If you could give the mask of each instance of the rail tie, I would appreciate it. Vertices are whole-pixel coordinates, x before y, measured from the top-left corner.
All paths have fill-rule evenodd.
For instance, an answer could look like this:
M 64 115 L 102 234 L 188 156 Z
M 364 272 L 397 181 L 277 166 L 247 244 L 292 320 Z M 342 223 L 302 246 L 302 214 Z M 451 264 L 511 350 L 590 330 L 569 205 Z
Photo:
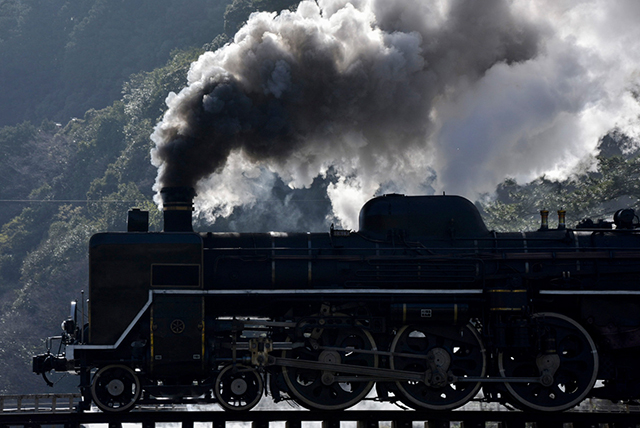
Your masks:
M 560 413 L 510 411 L 481 408 L 444 412 L 389 410 L 352 410 L 332 412 L 297 410 L 256 410 L 249 412 L 227 412 L 219 410 L 205 410 L 194 406 L 190 412 L 185 405 L 141 405 L 129 413 L 106 413 L 95 411 L 77 412 L 82 395 L 69 393 L 55 394 L 24 394 L 0 395 L 0 428 L 39 428 L 46 425 L 58 425 L 67 428 L 77 428 L 86 424 L 108 424 L 109 428 L 121 428 L 123 423 L 136 423 L 145 428 L 155 428 L 157 423 L 181 423 L 181 428 L 194 428 L 194 423 L 204 423 L 212 428 L 226 428 L 228 423 L 242 423 L 249 428 L 278 428 L 284 423 L 284 428 L 302 428 L 303 423 L 315 422 L 314 427 L 331 428 L 352 428 L 355 421 L 356 428 L 467 428 L 592 428 L 640 428 L 640 407 L 636 405 L 620 406 L 608 406 L 599 401 L 582 406 L 576 410 Z
M 237 412 L 211 411 L 164 411 L 136 410 L 125 414 L 94 412 L 71 412 L 67 413 L 39 412 L 8 412 L 0 413 L 0 428 L 13 428 L 17 427 L 38 428 L 47 425 L 59 425 L 68 428 L 78 428 L 82 425 L 99 423 L 108 424 L 109 428 L 121 428 L 124 423 L 140 424 L 144 428 L 154 428 L 157 423 L 180 423 L 182 428 L 193 428 L 195 423 L 204 423 L 212 428 L 226 428 L 228 423 L 243 423 L 251 428 L 272 428 L 276 422 L 288 428 L 301 428 L 309 422 L 321 423 L 322 428 L 341 428 L 352 427 L 355 421 L 357 428 L 411 428 L 419 426 L 426 428 L 579 428 L 587 427 L 602 428 L 640 428 L 640 413 L 603 413 L 593 412 L 535 413 L 515 411 L 466 411 L 434 412 L 391 410 L 354 410 L 335 412 L 327 412 L 292 410 Z

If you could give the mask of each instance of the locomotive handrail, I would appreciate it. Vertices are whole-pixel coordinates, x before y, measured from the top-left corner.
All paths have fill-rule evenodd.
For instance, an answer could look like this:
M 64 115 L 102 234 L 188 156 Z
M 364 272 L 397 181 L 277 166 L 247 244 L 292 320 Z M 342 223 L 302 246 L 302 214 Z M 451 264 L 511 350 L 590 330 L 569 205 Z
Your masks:
M 538 294 L 555 295 L 568 295 L 572 294 L 591 295 L 640 295 L 640 291 L 636 290 L 540 290 Z
M 640 258 L 640 251 L 630 251 L 628 247 L 590 247 L 586 248 L 574 247 L 560 248 L 556 247 L 540 248 L 535 248 L 536 252 L 527 252 L 527 247 L 506 247 L 486 249 L 474 247 L 456 247 L 455 251 L 470 251 L 468 253 L 421 255 L 413 257 L 409 260 L 425 260 L 429 261 L 448 260 L 461 260 L 463 256 L 476 257 L 483 255 L 493 255 L 496 249 L 501 252 L 522 251 L 514 255 L 531 254 L 545 254 L 552 252 L 560 254 L 574 252 L 577 248 L 580 254 L 596 254 L 600 257 L 605 253 L 620 251 L 631 255 L 635 258 Z M 400 255 L 334 255 L 312 254 L 288 255 L 271 255 L 265 254 L 254 257 L 266 260 L 337 260 L 345 261 L 383 260 L 407 260 L 406 256 Z M 259 250 L 268 251 L 278 250 L 285 251 L 322 251 L 318 248 L 286 248 L 264 248 Z M 205 251 L 231 250 L 240 251 L 246 251 L 246 249 L 230 248 L 204 248 Z M 234 259 L 240 258 L 251 259 L 251 255 L 226 255 L 225 258 Z M 431 248 L 436 251 L 452 251 L 451 247 Z M 369 251 L 372 249 L 360 248 L 349 248 L 348 251 Z M 380 248 L 379 251 L 392 251 L 398 248 Z M 532 241 L 528 237 L 526 241 Z
M 321 289 L 232 289 L 198 290 L 182 290 L 178 289 L 172 290 L 152 290 L 153 294 L 176 294 L 207 295 L 224 294 L 228 295 L 239 294 L 284 294 L 288 295 L 307 294 L 361 294 L 366 293 L 383 294 L 392 292 L 398 294 L 479 294 L 483 293 L 483 288 L 471 289 L 456 289 L 452 290 L 448 289 L 387 289 L 369 288 L 347 289 L 330 289 L 325 288 Z

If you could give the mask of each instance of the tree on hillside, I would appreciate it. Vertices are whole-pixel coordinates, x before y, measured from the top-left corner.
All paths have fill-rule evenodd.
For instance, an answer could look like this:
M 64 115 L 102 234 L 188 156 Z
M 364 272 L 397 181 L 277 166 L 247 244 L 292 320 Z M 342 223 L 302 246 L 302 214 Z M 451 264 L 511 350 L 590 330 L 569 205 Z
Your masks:
M 0 126 L 11 125 L 27 120 L 38 122 L 44 119 L 66 122 L 72 117 L 82 117 L 87 110 L 104 108 L 120 97 L 121 86 L 131 74 L 161 66 L 176 48 L 201 47 L 223 31 L 223 14 L 229 0 L 194 0 L 186 3 L 175 0 L 145 0 L 130 2 L 111 2 L 103 0 L 76 2 L 65 0 L 0 0 L 0 87 Z
M 616 210 L 624 208 L 640 209 L 640 149 L 629 137 L 613 132 L 601 139 L 598 149 L 599 153 L 588 166 L 563 180 L 552 180 L 544 176 L 522 185 L 511 179 L 506 180 L 498 186 L 495 197 L 486 194 L 479 204 L 485 220 L 490 227 L 498 231 L 533 230 L 538 229 L 540 220 L 539 210 L 546 209 L 552 212 L 562 209 L 566 210 L 568 225 L 573 226 L 585 218 L 590 217 L 595 221 L 600 218 L 611 218 Z

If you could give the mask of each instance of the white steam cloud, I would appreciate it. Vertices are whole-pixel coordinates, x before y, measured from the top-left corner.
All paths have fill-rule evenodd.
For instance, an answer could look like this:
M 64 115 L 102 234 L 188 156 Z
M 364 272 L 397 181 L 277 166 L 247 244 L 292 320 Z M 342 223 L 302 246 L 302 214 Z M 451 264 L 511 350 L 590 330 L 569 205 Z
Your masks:
M 159 168 L 156 190 L 165 185 L 196 185 L 200 216 L 227 216 L 235 207 L 253 205 L 268 197 L 277 179 L 294 188 L 308 187 L 318 176 L 332 180 L 326 188 L 335 215 L 345 227 L 356 228 L 359 207 L 376 192 L 399 192 L 409 194 L 444 191 L 472 197 L 491 190 L 507 176 L 528 180 L 542 173 L 562 174 L 594 149 L 600 137 L 615 127 L 636 138 L 640 108 L 637 97 L 640 78 L 640 3 L 634 1 L 442 0 L 354 1 L 302 1 L 295 12 L 253 14 L 231 43 L 216 52 L 206 52 L 191 66 L 187 88 L 166 98 L 169 109 L 153 134 L 152 162 Z

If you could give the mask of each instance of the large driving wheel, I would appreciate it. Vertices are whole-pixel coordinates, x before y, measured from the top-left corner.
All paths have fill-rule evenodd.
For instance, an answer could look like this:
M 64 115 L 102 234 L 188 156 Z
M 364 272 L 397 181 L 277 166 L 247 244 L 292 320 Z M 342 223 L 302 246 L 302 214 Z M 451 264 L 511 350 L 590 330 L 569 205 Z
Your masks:
M 465 377 L 475 378 L 484 377 L 486 369 L 486 359 L 484 346 L 475 328 L 471 324 L 463 327 L 451 326 L 405 326 L 398 331 L 392 343 L 390 365 L 392 369 L 425 374 L 425 381 L 396 381 L 402 402 L 415 409 L 446 410 L 462 406 L 475 396 L 481 386 L 480 382 L 464 382 Z
M 536 325 L 537 348 L 535 352 L 515 348 L 503 350 L 498 356 L 500 374 L 504 377 L 520 377 L 539 378 L 534 382 L 505 382 L 507 390 L 520 404 L 528 408 L 540 411 L 562 411 L 573 407 L 584 399 L 595 383 L 598 370 L 598 356 L 595 343 L 584 328 L 573 320 L 563 315 L 554 313 L 538 313 L 531 317 Z
M 288 367 L 283 367 L 284 378 L 294 399 L 303 406 L 310 409 L 329 410 L 341 410 L 355 405 L 367 395 L 375 382 L 368 380 L 365 377 L 338 370 L 326 371 Z M 353 350 L 375 350 L 375 343 L 370 333 L 354 326 L 354 328 L 323 328 L 318 338 L 314 340 L 313 345 L 308 343 L 303 347 L 283 352 L 283 357 L 333 364 L 369 367 L 378 367 L 378 356 L 371 353 L 360 353 Z
M 130 367 L 122 365 L 109 365 L 100 369 L 95 373 L 91 387 L 91 392 L 92 398 L 98 408 L 106 412 L 125 412 L 131 410 L 141 395 L 141 388 L 139 378 Z
M 219 374 L 216 380 L 214 391 L 215 396 L 219 403 L 225 410 L 238 411 L 246 411 L 252 409 L 261 399 L 263 392 L 263 383 L 262 376 L 255 369 L 241 365 L 227 365 Z

